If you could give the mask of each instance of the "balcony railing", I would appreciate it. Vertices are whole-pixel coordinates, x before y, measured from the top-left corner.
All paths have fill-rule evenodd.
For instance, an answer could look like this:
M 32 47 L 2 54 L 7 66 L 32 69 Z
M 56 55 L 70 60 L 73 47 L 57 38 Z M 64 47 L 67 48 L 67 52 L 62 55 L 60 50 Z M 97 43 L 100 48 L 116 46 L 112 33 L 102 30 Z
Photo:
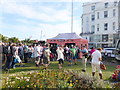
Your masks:
M 83 33 L 80 33 L 80 35 L 85 35 L 94 34 L 94 32 L 87 32 Z

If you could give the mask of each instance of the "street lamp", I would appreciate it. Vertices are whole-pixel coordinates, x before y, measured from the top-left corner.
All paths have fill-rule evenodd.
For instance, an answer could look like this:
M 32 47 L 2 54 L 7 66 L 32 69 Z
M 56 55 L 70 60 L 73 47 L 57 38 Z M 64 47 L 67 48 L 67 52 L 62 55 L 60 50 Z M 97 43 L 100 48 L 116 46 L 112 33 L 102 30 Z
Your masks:
M 42 40 L 42 31 L 41 29 L 40 41 Z
M 71 7 L 71 34 L 73 31 L 73 0 L 72 0 Z

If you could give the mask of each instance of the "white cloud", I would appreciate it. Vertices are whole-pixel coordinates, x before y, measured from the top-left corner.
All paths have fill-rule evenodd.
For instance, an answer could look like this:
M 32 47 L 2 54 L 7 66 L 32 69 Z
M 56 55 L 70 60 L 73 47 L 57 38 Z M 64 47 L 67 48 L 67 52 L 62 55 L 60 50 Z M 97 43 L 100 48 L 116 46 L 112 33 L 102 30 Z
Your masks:
M 64 10 L 57 10 L 54 8 L 49 8 L 51 7 L 46 8 L 45 6 L 39 6 L 39 10 L 38 7 L 33 6 L 28 4 L 19 4 L 15 2 L 9 3 L 5 2 L 4 4 L 4 2 L 0 5 L 2 5 L 1 8 L 3 9 L 3 13 L 9 13 L 18 15 L 23 16 L 23 17 L 32 19 L 41 20 L 48 22 L 64 21 L 65 21 L 69 19 L 69 13 L 70 15 L 69 11 L 66 10 L 68 9 Z M 40 10 L 41 8 L 44 9 L 44 12 L 43 12 Z
M 31 36 L 32 36 L 32 39 L 40 39 L 41 31 L 42 29 L 43 33 L 43 37 L 44 35 L 46 36 L 41 38 L 44 39 L 51 38 L 55 36 L 59 33 L 70 33 L 71 31 L 71 19 L 70 15 L 71 13 L 70 8 L 71 10 L 70 5 L 66 6 L 66 8 L 58 10 L 53 6 L 49 7 L 41 6 L 35 6 L 31 3 L 32 4 L 28 3 L 23 4 L 17 3 L 20 1 L 15 2 L 15 0 L 7 2 L 5 2 L 6 0 L 3 3 L 2 1 L 2 6 L 0 6 L 0 8 L 2 8 L 4 12 L 3 12 L 4 14 L 8 13 L 16 15 L 23 16 L 19 18 L 17 19 L 16 17 L 16 21 L 19 22 L 23 23 L 24 24 L 20 24 L 12 25 L 4 23 L 4 25 L 3 23 L 4 28 L 9 28 L 13 31 L 9 33 L 9 36 L 18 36 L 18 38 L 23 39 L 27 38 Z M 73 32 L 77 32 L 75 33 L 79 34 L 81 30 L 80 24 L 80 21 L 74 19 L 74 27 Z M 56 24 L 51 24 L 51 22 L 56 22 Z M 41 22 L 42 20 L 44 23 L 42 25 Z M 65 23 L 60 23 L 62 21 Z M 44 24 L 46 22 L 48 23 Z M 23 17 L 24 17 L 24 19 L 22 18 Z M 31 19 L 33 20 L 28 20 Z M 37 19 L 37 23 L 36 21 Z M 62 7 L 62 4 L 61 5 Z
M 28 26 L 24 25 L 13 25 L 15 26 L 6 25 L 4 26 L 8 26 L 7 27 L 12 29 L 12 32 L 8 33 L 10 34 L 6 36 L 10 36 L 11 34 L 11 38 L 13 36 L 16 36 L 21 39 L 24 39 L 29 37 L 32 36 L 32 39 L 36 39 L 40 40 L 41 31 L 42 29 L 42 39 L 45 40 L 49 38 L 55 37 L 58 33 L 70 33 L 71 31 L 71 26 L 70 22 L 68 22 L 66 23 L 53 25 L 51 24 L 37 24 L 37 26 L 35 27 L 31 25 Z M 74 27 L 73 32 L 76 32 L 78 35 L 80 32 L 80 26 L 79 21 L 74 21 Z M 30 24 L 32 24 L 31 21 Z M 26 21 L 25 22 L 26 24 Z
M 72 0 L 1 0 L 3 2 L 72 2 Z M 95 0 L 73 0 L 75 2 L 86 2 L 93 1 Z

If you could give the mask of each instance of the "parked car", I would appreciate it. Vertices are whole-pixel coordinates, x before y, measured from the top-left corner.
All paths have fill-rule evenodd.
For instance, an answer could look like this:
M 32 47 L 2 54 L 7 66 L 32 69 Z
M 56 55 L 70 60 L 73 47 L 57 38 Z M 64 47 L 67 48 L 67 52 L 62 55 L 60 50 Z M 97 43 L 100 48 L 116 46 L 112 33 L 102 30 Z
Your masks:
M 120 60 L 120 39 L 119 39 L 116 44 L 115 57 L 117 60 Z
M 103 48 L 102 53 L 104 56 L 113 57 L 115 57 L 115 53 L 114 53 L 116 48 Z

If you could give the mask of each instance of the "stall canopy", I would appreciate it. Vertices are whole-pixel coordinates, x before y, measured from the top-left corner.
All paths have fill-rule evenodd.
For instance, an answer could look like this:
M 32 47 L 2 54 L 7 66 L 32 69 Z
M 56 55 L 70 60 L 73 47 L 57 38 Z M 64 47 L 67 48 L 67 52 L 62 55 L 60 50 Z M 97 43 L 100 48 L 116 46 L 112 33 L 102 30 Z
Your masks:
M 48 39 L 47 38 L 47 43 L 53 44 L 56 45 L 61 45 L 65 46 L 66 45 L 70 46 L 71 45 L 75 45 L 80 47 L 84 45 L 87 46 L 88 46 L 88 40 L 84 39 L 80 36 L 79 36 L 75 33 L 61 33 L 56 36 L 52 38 Z
M 49 39 L 82 39 L 82 37 L 77 35 L 76 33 L 61 33 L 56 36 L 52 38 Z

